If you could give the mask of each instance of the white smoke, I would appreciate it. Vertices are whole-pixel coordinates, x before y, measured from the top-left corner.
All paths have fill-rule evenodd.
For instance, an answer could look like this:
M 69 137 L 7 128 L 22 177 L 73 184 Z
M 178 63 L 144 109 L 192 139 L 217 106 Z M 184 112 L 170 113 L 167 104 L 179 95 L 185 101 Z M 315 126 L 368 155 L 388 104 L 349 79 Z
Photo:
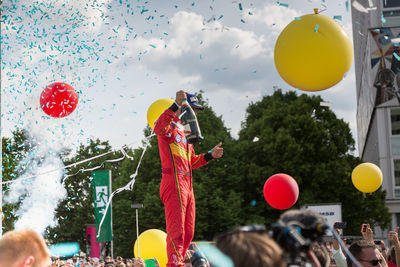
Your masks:
M 58 224 L 54 215 L 55 210 L 59 202 L 66 197 L 66 191 L 61 182 L 63 164 L 60 158 L 56 156 L 47 156 L 43 160 L 31 155 L 20 164 L 26 163 L 30 165 L 26 167 L 26 172 L 20 178 L 36 175 L 37 176 L 30 179 L 17 181 L 11 184 L 9 193 L 5 196 L 5 201 L 9 203 L 17 203 L 21 198 L 22 200 L 19 208 L 15 215 L 19 217 L 14 226 L 15 229 L 32 229 L 39 233 L 43 234 L 45 230 L 48 226 L 53 227 Z M 61 169 L 54 172 L 49 172 L 55 169 Z M 43 175 L 38 175 L 41 173 L 48 173 Z
M 36 106 L 39 98 L 39 91 L 30 98 L 26 102 L 27 106 L 32 107 L 31 112 L 25 114 L 23 128 L 27 138 L 24 145 L 28 150 L 18 164 L 17 169 L 19 176 L 10 184 L 9 189 L 4 198 L 5 203 L 20 203 L 19 207 L 15 214 L 18 218 L 14 226 L 15 229 L 32 229 L 39 233 L 43 234 L 48 226 L 53 227 L 58 224 L 55 215 L 55 211 L 60 201 L 66 198 L 66 190 L 61 183 L 64 172 L 64 165 L 61 158 L 61 154 L 65 149 L 66 134 L 61 125 L 65 123 L 65 119 L 49 118 Z

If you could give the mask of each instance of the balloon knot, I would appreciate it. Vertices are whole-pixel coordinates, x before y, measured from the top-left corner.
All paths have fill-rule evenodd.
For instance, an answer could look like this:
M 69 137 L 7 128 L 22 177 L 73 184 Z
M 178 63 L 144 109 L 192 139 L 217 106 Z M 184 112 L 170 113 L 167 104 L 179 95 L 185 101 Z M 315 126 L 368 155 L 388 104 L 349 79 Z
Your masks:
M 318 14 L 318 8 L 314 8 L 315 15 L 316 14 Z

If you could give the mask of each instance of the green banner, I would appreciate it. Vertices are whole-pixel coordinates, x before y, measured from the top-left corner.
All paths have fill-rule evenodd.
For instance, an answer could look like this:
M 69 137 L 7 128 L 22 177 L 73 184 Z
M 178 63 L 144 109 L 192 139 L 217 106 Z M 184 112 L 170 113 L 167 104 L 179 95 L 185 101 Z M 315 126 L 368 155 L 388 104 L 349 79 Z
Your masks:
M 93 181 L 93 193 L 94 207 L 96 230 L 96 242 L 101 243 L 110 241 L 113 239 L 112 228 L 112 207 L 111 202 L 107 212 L 107 214 L 101 226 L 100 234 L 97 238 L 97 234 L 99 230 L 99 226 L 105 212 L 107 203 L 111 194 L 111 171 L 107 171 L 96 171 L 92 172 Z

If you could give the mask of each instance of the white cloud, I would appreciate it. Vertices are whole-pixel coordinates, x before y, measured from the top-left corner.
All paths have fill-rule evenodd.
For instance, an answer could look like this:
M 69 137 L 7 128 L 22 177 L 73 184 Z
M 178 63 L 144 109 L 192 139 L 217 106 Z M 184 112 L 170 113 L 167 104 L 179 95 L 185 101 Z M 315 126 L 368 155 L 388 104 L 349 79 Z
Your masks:
M 267 4 L 261 9 L 257 9 L 253 8 L 248 10 L 246 17 L 245 15 L 246 21 L 255 24 L 263 24 L 268 27 L 267 29 L 276 33 L 280 33 L 285 27 L 297 17 L 301 17 L 302 13 L 294 9 L 278 5 Z M 251 12 L 251 16 L 248 12 Z

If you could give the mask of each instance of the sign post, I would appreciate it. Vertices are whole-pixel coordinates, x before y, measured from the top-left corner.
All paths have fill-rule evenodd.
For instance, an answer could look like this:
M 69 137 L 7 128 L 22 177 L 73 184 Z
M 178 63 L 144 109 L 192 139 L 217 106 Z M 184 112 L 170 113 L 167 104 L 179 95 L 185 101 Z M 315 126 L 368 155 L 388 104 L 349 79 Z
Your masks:
M 96 232 L 100 231 L 99 230 L 99 226 L 105 212 L 107 203 L 111 194 L 111 170 L 97 171 L 92 172 L 93 181 L 93 192 L 94 210 L 95 216 Z M 111 241 L 111 256 L 113 259 L 113 246 L 112 242 L 113 238 L 112 227 L 112 207 L 111 202 L 106 215 L 101 226 L 100 233 L 98 237 L 96 235 L 96 242 L 101 243 L 107 242 Z

